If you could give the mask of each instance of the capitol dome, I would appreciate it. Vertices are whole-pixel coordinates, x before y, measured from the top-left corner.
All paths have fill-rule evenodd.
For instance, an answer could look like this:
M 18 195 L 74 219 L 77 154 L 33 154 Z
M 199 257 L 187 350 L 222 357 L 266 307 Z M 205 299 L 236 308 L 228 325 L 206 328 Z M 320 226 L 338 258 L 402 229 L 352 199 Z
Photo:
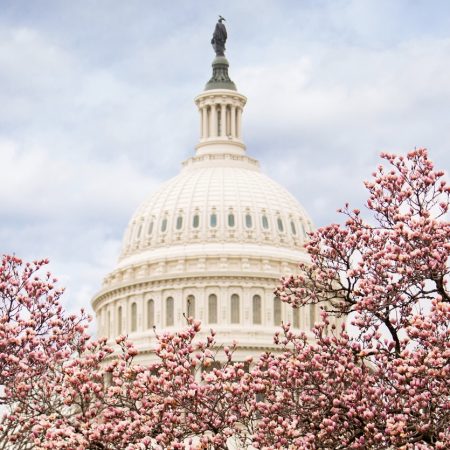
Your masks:
M 140 206 L 129 223 L 125 236 L 119 266 L 126 266 L 133 263 L 158 259 L 162 255 L 194 256 L 212 252 L 247 252 L 254 246 L 254 253 L 271 254 L 275 248 L 287 255 L 293 249 L 302 250 L 307 234 L 311 229 L 311 222 L 306 213 L 293 196 L 278 184 L 260 172 L 258 162 L 245 156 L 231 158 L 224 155 L 212 159 L 208 156 L 189 158 L 180 174 L 164 184 Z
M 98 324 L 98 334 L 112 339 L 121 334 L 128 334 L 140 351 L 141 358 L 151 358 L 156 331 L 180 329 L 186 325 L 186 316 L 192 316 L 202 321 L 203 333 L 215 328 L 218 344 L 224 344 L 235 340 L 239 343 L 238 359 L 273 347 L 273 334 L 284 320 L 291 322 L 294 328 L 309 331 L 317 316 L 316 305 L 294 310 L 274 297 L 273 292 L 281 276 L 298 273 L 298 263 L 309 261 L 304 245 L 313 225 L 305 210 L 287 190 L 261 172 L 258 161 L 247 155 L 242 136 L 242 112 L 247 100 L 228 77 L 228 60 L 220 55 L 213 62 L 213 76 L 202 93 L 194 99 L 200 114 L 200 136 L 195 155 L 183 162 L 180 174 L 165 183 L 145 200 L 132 217 L 125 233 L 121 254 L 116 268 L 105 277 L 102 288 L 92 301 Z

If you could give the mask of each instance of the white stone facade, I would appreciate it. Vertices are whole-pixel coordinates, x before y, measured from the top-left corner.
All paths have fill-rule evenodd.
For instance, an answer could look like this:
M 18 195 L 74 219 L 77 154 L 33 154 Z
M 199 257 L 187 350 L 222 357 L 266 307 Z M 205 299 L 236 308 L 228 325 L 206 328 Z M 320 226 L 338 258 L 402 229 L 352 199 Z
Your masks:
M 157 331 L 178 329 L 186 324 L 185 315 L 192 315 L 202 321 L 204 333 L 214 327 L 220 345 L 238 341 L 240 349 L 236 357 L 240 359 L 273 347 L 273 334 L 283 320 L 291 322 L 296 328 L 308 331 L 318 316 L 315 306 L 293 311 L 291 307 L 274 300 L 273 292 L 281 276 L 297 272 L 298 263 L 309 261 L 303 246 L 313 226 L 307 214 L 292 195 L 260 171 L 259 162 L 248 156 L 242 138 L 242 113 L 247 98 L 231 89 L 214 89 L 205 91 L 195 99 L 200 115 L 200 138 L 195 155 L 183 163 L 181 173 L 164 184 L 141 205 L 132 218 L 125 233 L 122 250 L 117 267 L 105 277 L 102 288 L 92 301 L 98 324 L 98 334 L 112 339 L 121 334 L 128 334 L 142 352 L 142 358 L 151 358 L 151 349 L 155 342 L 153 325 Z

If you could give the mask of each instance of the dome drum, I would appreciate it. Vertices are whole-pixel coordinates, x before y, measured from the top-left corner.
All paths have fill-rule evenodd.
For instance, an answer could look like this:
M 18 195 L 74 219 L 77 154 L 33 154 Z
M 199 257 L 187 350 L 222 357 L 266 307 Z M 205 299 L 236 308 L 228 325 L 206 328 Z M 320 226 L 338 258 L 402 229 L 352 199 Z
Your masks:
M 210 272 L 207 276 L 198 276 L 191 278 L 171 276 L 165 280 L 146 281 L 130 283 L 131 279 L 120 287 L 98 295 L 95 301 L 95 306 L 99 319 L 99 334 L 110 338 L 122 334 L 128 334 L 138 346 L 144 348 L 155 344 L 155 330 L 175 330 L 186 325 L 186 316 L 193 316 L 202 321 L 204 335 L 211 328 L 216 329 L 220 345 L 237 339 L 243 348 L 251 349 L 272 347 L 273 334 L 279 327 L 282 321 L 291 323 L 295 329 L 309 330 L 318 316 L 317 307 L 311 307 L 307 314 L 302 310 L 295 310 L 275 299 L 273 295 L 273 287 L 277 280 L 275 277 L 252 274 L 246 276 L 229 273 L 218 275 Z

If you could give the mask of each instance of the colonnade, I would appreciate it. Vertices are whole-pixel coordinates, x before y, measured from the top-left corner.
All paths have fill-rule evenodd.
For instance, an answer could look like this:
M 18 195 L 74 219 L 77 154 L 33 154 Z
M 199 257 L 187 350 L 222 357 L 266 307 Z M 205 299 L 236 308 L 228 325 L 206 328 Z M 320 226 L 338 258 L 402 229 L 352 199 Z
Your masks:
M 280 326 L 282 322 L 290 322 L 295 329 L 301 329 L 305 331 L 312 328 L 316 320 L 316 305 L 311 305 L 303 308 L 293 309 L 273 296 L 272 289 L 232 289 L 231 293 L 212 289 L 198 290 L 195 295 L 191 294 L 186 297 L 180 292 L 173 290 L 169 293 L 159 292 L 147 293 L 119 299 L 101 307 L 97 312 L 97 318 L 99 326 L 99 335 L 111 338 L 122 334 L 141 333 L 152 330 L 155 325 L 159 330 L 176 326 L 181 328 L 187 324 L 184 315 L 192 316 L 213 327 L 238 325 L 244 326 L 247 331 L 251 331 L 253 327 L 265 327 L 269 329 Z
M 227 138 L 242 140 L 242 129 L 241 125 L 242 119 L 242 107 L 232 104 L 222 102 L 220 103 L 206 103 L 200 106 L 199 107 L 201 128 L 200 126 L 200 139 L 217 138 Z

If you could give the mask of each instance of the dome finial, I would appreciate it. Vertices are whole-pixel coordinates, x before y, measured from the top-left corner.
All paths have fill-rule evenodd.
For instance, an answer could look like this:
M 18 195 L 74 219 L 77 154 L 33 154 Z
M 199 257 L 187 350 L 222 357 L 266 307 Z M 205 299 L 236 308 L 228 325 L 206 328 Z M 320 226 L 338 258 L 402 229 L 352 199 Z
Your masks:
M 227 32 L 224 24 L 222 22 L 226 20 L 220 15 L 214 31 L 211 43 L 216 54 L 216 57 L 212 63 L 213 71 L 212 77 L 205 86 L 205 90 L 218 89 L 228 89 L 236 91 L 236 87 L 233 81 L 229 78 L 228 71 L 229 63 L 225 56 L 225 45 L 227 38 Z
M 200 112 L 200 141 L 196 147 L 198 156 L 207 154 L 226 155 L 245 155 L 245 146 L 242 139 L 242 112 L 246 102 L 246 97 L 238 93 L 235 85 L 228 75 L 229 62 L 224 55 L 227 33 L 223 22 L 224 18 L 220 15 L 211 42 L 216 53 L 216 56 L 212 63 L 213 73 L 204 90 L 195 100 Z

